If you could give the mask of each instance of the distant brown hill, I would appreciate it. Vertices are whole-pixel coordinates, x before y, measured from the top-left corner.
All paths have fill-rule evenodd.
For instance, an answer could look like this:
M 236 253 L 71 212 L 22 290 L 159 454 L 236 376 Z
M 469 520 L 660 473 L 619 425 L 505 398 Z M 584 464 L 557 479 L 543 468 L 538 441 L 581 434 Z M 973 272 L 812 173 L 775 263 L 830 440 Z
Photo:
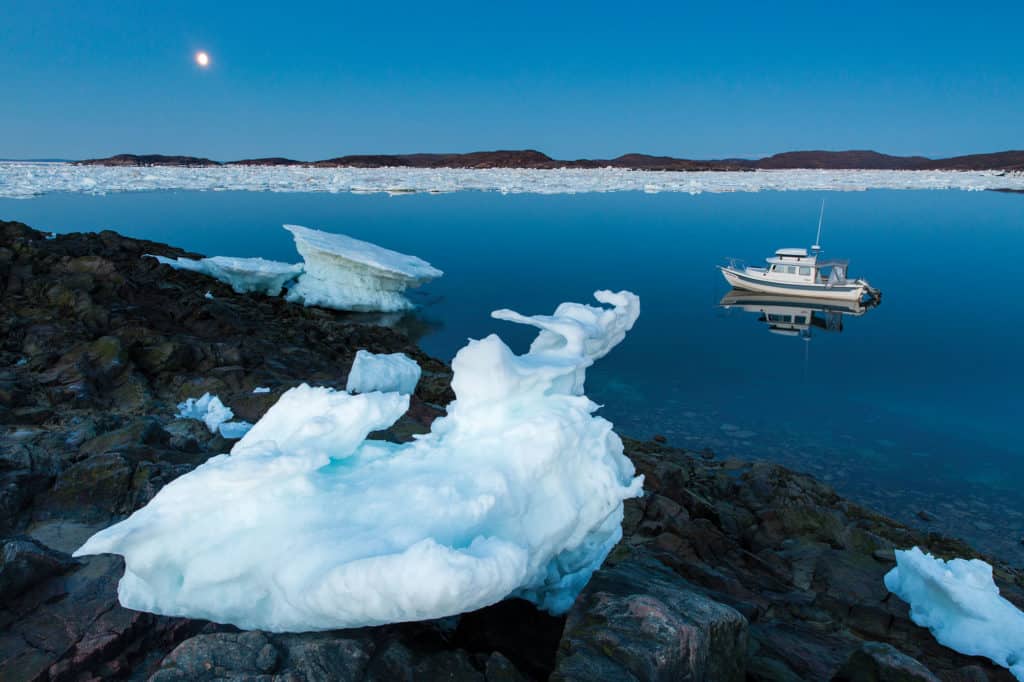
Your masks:
M 74 163 L 85 165 L 126 166 L 212 166 L 221 165 L 217 162 L 206 158 L 187 156 L 171 156 L 156 154 L 143 155 L 129 154 L 121 154 L 105 158 L 82 160 Z
M 557 160 L 537 150 L 499 150 L 465 153 L 427 153 L 372 155 L 348 155 L 310 162 L 305 162 L 282 157 L 269 157 L 226 162 L 231 165 L 308 165 L 316 167 L 347 167 L 368 168 L 391 167 L 440 168 L 516 168 L 537 169 L 610 167 L 637 170 L 675 171 L 781 169 L 810 168 L 815 169 L 952 170 L 1024 170 L 1024 150 L 1017 150 L 934 159 L 921 156 L 892 156 L 869 150 L 828 151 L 820 150 L 786 152 L 758 159 L 723 159 L 699 160 L 631 153 L 611 159 Z M 109 158 L 84 160 L 76 163 L 90 165 L 135 166 L 215 166 L 221 163 L 206 158 L 182 156 L 120 154 Z

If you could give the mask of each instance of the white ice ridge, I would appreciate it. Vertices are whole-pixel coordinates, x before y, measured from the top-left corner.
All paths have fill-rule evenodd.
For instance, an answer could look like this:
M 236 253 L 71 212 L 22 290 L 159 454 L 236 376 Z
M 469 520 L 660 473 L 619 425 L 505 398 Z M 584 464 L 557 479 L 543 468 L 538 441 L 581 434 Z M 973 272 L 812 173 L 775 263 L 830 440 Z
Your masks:
M 74 555 L 123 554 L 127 568 L 119 586 L 119 601 L 128 608 L 276 631 L 322 630 L 442 617 L 483 607 L 510 596 L 523 597 L 554 613 L 564 612 L 621 537 L 624 500 L 642 494 L 642 484 L 610 422 L 593 414 L 598 406 L 582 394 L 584 371 L 623 337 L 639 315 L 639 298 L 628 292 L 597 292 L 597 298 L 613 307 L 559 306 L 567 314 L 526 318 L 505 311 L 499 316 L 536 325 L 544 330 L 528 353 L 517 357 L 496 334 L 467 344 L 453 360 L 455 399 L 426 435 L 403 445 L 365 439 L 370 432 L 387 428 L 408 409 L 409 396 L 396 392 L 349 393 L 304 385 L 288 391 L 234 448 L 165 486 L 145 508 L 89 539 Z
M 421 375 L 421 369 L 417 363 L 403 353 L 383 354 L 374 354 L 364 350 L 358 350 L 347 379 L 346 389 L 349 393 L 392 392 L 408 395 L 413 393 Z
M 174 259 L 156 255 L 150 255 L 155 259 L 176 269 L 188 270 L 207 275 L 230 285 L 235 292 L 240 293 L 258 292 L 271 296 L 278 296 L 285 284 L 299 276 L 303 269 L 302 264 L 291 264 L 259 258 L 245 258 L 218 256 L 196 260 L 182 257 Z
M 465 190 L 551 194 L 622 191 L 703 193 L 770 190 L 859 191 L 874 189 L 926 190 L 949 189 L 974 190 L 999 189 L 1024 189 L 1024 173 L 995 171 L 922 171 L 798 169 L 739 172 L 706 171 L 688 172 L 638 171 L 612 168 L 592 169 L 428 169 L 406 168 L 319 168 L 296 166 L 149 167 L 78 166 L 66 163 L 0 162 L 0 197 L 25 198 L 53 192 L 97 194 L 162 190 L 365 193 L 451 192 Z
M 991 565 L 978 559 L 942 561 L 916 548 L 895 552 L 897 564 L 884 578 L 886 587 L 910 605 L 910 616 L 917 625 L 928 628 L 939 643 L 967 655 L 983 656 L 1008 669 L 1019 680 L 1024 680 L 1024 613 L 1000 595 L 993 579 Z
M 294 285 L 290 286 L 286 298 L 294 302 L 343 310 L 393 312 L 409 309 L 414 306 L 402 295 L 406 288 L 415 287 L 444 273 L 417 257 L 400 253 L 341 234 L 330 233 L 295 225 L 284 225 L 293 234 L 296 248 L 304 260 L 304 270 Z

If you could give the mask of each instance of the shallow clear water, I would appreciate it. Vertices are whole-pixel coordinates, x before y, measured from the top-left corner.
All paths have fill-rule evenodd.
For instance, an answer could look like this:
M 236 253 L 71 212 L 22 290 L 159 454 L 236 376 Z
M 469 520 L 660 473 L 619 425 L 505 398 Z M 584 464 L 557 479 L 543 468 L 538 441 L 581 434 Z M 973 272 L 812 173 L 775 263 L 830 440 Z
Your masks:
M 643 439 L 661 433 L 673 444 L 692 449 L 710 448 L 717 456 L 772 459 L 825 478 L 841 492 L 918 526 L 917 511 L 926 510 L 936 517 L 931 526 L 963 537 L 1016 562 L 1024 562 L 1023 460 L 1018 430 L 1024 411 L 1023 305 L 1015 288 L 1024 247 L 1024 196 L 985 192 L 875 191 L 859 193 L 602 194 L 544 196 L 471 193 L 408 196 L 189 192 L 121 194 L 98 197 L 55 194 L 28 200 L 0 200 L 0 217 L 59 232 L 111 228 L 128 235 L 171 243 L 200 253 L 299 260 L 282 223 L 291 222 L 345 233 L 425 258 L 447 274 L 415 293 L 424 350 L 448 360 L 465 341 L 496 331 L 522 352 L 531 332 L 489 319 L 489 311 L 506 306 L 524 313 L 548 313 L 563 300 L 586 301 L 597 288 L 629 289 L 642 296 L 642 317 L 626 342 L 589 372 L 588 392 L 622 433 Z M 825 255 L 851 258 L 851 276 L 864 276 L 884 292 L 883 304 L 861 316 L 844 316 L 842 332 L 813 327 L 809 338 L 772 334 L 759 314 L 717 305 L 728 288 L 714 266 L 730 255 L 755 263 L 782 246 L 807 246 L 813 239 L 820 199 L 826 198 Z

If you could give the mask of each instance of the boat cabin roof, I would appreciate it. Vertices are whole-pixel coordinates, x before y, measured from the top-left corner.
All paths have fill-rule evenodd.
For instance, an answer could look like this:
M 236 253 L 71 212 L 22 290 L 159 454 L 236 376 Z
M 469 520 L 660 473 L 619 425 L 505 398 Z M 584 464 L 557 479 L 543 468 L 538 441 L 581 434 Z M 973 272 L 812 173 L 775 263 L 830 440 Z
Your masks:
M 776 256 L 785 257 L 807 257 L 808 255 L 807 249 L 803 248 L 780 248 L 775 253 Z

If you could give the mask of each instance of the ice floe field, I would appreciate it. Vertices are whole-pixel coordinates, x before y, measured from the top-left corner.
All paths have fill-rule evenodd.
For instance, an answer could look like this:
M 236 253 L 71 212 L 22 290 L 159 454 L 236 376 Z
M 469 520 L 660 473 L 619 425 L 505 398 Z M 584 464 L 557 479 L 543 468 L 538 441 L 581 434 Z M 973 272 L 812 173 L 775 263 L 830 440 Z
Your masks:
M 90 194 L 163 190 L 361 193 L 443 193 L 465 190 L 549 194 L 628 191 L 700 193 L 815 190 L 860 191 L 875 189 L 921 190 L 963 190 L 1024 189 L 1024 174 L 990 171 L 786 170 L 762 170 L 747 172 L 682 172 L 634 171 L 614 168 L 533 170 L 524 169 L 319 168 L 299 166 L 146 167 L 81 166 L 57 162 L 0 162 L 0 197 L 25 198 L 53 192 L 74 192 Z

